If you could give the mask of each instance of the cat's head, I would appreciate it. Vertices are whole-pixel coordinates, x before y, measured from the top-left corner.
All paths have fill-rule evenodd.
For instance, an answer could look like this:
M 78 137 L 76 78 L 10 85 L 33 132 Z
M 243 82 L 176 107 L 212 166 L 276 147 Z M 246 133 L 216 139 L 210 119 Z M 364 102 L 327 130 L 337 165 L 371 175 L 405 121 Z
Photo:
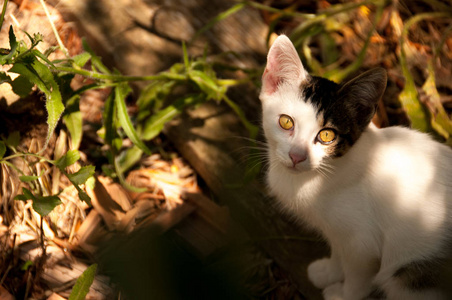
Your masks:
M 312 170 L 320 167 L 326 160 L 343 156 L 356 141 L 369 124 L 376 110 L 377 104 L 385 89 L 387 80 L 385 70 L 380 68 L 368 71 L 344 84 L 338 84 L 323 78 L 311 76 L 306 72 L 292 43 L 286 36 L 281 35 L 277 38 L 269 51 L 266 68 L 262 80 L 262 88 L 260 96 L 263 109 L 263 126 L 269 147 L 271 161 L 276 160 L 288 168 L 295 171 Z

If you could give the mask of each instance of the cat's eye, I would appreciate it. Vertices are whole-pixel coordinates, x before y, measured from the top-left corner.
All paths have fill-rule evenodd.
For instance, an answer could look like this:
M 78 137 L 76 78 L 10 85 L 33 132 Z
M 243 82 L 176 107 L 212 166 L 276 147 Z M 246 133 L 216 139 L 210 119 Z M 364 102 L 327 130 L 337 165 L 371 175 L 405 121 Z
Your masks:
M 284 114 L 279 117 L 279 123 L 282 129 L 283 128 L 285 130 L 291 130 L 294 126 L 294 122 L 292 118 L 289 116 Z
M 317 136 L 318 141 L 323 144 L 328 144 L 332 143 L 335 139 L 336 137 L 336 133 L 331 129 L 324 129 L 320 131 Z

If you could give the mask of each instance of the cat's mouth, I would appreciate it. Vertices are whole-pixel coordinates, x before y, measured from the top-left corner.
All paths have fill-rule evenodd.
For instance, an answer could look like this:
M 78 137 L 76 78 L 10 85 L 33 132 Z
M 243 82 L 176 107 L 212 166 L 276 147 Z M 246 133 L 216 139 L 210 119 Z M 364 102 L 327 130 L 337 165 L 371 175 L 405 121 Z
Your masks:
M 309 171 L 313 169 L 312 168 L 309 164 L 305 163 L 300 164 L 286 163 L 285 162 L 285 166 L 289 171 L 290 172 L 296 174 Z

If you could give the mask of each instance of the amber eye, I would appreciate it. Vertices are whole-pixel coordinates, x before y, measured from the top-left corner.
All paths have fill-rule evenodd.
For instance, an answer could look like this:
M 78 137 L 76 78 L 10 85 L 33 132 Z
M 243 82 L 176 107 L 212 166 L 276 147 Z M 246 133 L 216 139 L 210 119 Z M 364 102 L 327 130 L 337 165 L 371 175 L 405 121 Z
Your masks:
M 294 122 L 292 118 L 287 115 L 281 115 L 279 119 L 279 123 L 281 127 L 285 130 L 291 130 L 294 126 Z
M 324 129 L 319 132 L 317 136 L 318 141 L 322 143 L 323 144 L 329 144 L 333 142 L 335 140 L 336 136 L 335 132 L 331 129 Z

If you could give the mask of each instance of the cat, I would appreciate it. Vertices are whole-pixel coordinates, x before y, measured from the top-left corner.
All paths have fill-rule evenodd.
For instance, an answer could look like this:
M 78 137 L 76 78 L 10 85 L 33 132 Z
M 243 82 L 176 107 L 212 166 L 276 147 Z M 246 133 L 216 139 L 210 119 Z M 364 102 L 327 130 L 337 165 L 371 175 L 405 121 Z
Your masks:
M 326 239 L 331 249 L 331 256 L 314 261 L 307 268 L 308 277 L 313 284 L 323 290 L 324 299 L 358 300 L 379 297 L 392 300 L 441 299 L 452 299 L 446 290 L 452 280 L 442 285 L 444 267 L 452 250 L 452 149 L 434 140 L 428 135 L 407 128 L 393 127 L 379 129 L 371 123 L 379 100 L 385 91 L 387 79 L 386 72 L 383 68 L 372 69 L 343 84 L 338 84 L 324 78 L 309 75 L 305 70 L 295 48 L 288 37 L 280 35 L 269 49 L 260 95 L 262 107 L 262 125 L 268 148 L 268 167 L 266 178 L 269 191 L 283 209 L 305 224 L 317 230 Z

